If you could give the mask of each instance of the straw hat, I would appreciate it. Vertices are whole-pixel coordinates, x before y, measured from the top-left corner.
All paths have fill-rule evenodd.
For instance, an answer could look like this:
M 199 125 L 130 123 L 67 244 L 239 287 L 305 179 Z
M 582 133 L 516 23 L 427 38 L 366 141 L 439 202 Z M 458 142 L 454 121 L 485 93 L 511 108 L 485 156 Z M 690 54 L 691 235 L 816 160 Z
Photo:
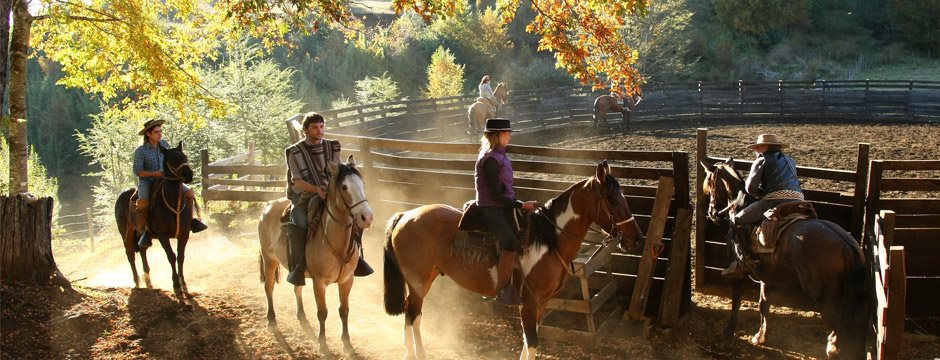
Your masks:
M 758 136 L 755 144 L 748 145 L 747 148 L 752 149 L 757 146 L 764 145 L 776 145 L 781 147 L 779 148 L 784 148 L 788 147 L 788 145 L 779 141 L 778 137 L 774 134 L 762 134 Z
M 139 135 L 144 135 L 154 127 L 163 125 L 166 121 L 167 120 L 157 119 L 151 119 L 144 123 L 143 128 L 138 134 Z

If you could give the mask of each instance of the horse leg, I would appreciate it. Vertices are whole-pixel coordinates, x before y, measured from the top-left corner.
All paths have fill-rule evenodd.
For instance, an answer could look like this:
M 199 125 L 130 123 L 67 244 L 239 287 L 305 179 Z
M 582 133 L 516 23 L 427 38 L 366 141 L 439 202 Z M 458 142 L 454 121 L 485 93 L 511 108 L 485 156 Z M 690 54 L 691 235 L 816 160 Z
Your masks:
M 174 292 L 178 300 L 182 302 L 183 300 L 182 289 L 180 283 L 179 274 L 177 270 L 177 261 L 176 263 L 177 256 L 173 251 L 169 242 L 169 238 L 160 238 L 159 240 L 166 253 L 169 262 L 171 266 L 172 273 L 172 277 Z
M 125 253 L 131 268 L 135 285 L 135 289 L 140 287 L 140 281 L 136 267 L 136 256 L 133 247 L 129 248 L 125 246 Z
M 733 294 L 732 295 L 732 304 L 731 315 L 727 325 L 724 331 L 723 336 L 726 341 L 733 338 L 737 323 L 738 314 L 744 289 L 744 279 L 735 279 L 732 283 Z
M 184 270 L 185 249 L 188 241 L 188 231 L 187 234 L 178 239 L 177 244 L 177 256 L 178 276 L 181 288 L 182 294 L 188 298 L 192 298 L 192 294 L 189 294 L 185 279 Z
M 348 354 L 353 354 L 354 350 L 351 344 L 348 328 L 349 300 L 349 295 L 355 278 L 350 278 L 350 280 L 346 282 L 338 284 L 339 292 L 340 307 L 338 309 L 342 324 L 342 334 L 341 338 L 344 344 L 344 351 Z
M 761 325 L 757 333 L 752 337 L 751 342 L 752 344 L 759 345 L 764 343 L 766 339 L 767 326 L 767 322 L 769 315 L 770 305 L 768 297 L 770 291 L 765 283 L 761 283 L 761 289 L 759 301 L 759 306 L 761 317 Z
M 423 346 L 423 341 L 421 335 L 420 327 L 423 304 L 423 295 L 409 286 L 409 294 L 407 299 L 406 318 L 406 336 L 405 343 L 407 349 L 411 345 L 411 355 L 415 358 L 421 360 L 426 359 L 426 353 Z M 409 340 L 410 334 L 413 336 L 410 342 Z M 411 331 L 409 334 L 409 327 Z
M 297 308 L 296 315 L 297 318 L 300 323 L 302 328 L 306 330 L 312 330 L 308 321 L 306 318 L 305 311 L 303 306 L 302 295 L 303 286 L 298 286 L 294 286 L 295 299 Z
M 531 360 L 536 359 L 539 342 L 537 330 L 540 319 L 538 305 L 532 297 L 526 297 L 520 310 L 523 332 L 523 348 L 520 356 L 520 360 Z
M 276 317 L 273 304 L 273 293 L 274 285 L 276 280 L 277 268 L 279 265 L 277 261 L 273 259 L 265 259 L 263 255 L 260 255 L 261 269 L 264 282 L 264 287 L 267 300 L 268 311 L 267 312 L 268 327 L 272 329 L 276 327 Z
M 143 249 L 139 252 L 141 257 L 143 270 L 143 279 L 148 289 L 153 289 L 153 286 L 150 275 L 150 268 L 148 259 L 147 254 L 147 249 Z
M 325 324 L 328 314 L 328 309 L 325 297 L 326 285 L 323 281 L 316 279 L 313 286 L 317 307 L 317 316 L 319 323 L 318 339 L 320 354 L 328 354 L 328 350 L 325 332 Z

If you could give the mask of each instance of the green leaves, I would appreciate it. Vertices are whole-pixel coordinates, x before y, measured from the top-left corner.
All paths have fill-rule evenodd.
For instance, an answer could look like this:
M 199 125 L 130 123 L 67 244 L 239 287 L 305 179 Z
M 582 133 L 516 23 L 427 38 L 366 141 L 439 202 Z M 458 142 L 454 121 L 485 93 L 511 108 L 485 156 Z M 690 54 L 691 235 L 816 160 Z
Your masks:
M 464 75 L 465 66 L 457 64 L 454 55 L 447 49 L 441 46 L 432 54 L 431 63 L 427 68 L 428 78 L 428 86 L 425 95 L 428 98 L 437 98 L 461 95 L 463 93 Z

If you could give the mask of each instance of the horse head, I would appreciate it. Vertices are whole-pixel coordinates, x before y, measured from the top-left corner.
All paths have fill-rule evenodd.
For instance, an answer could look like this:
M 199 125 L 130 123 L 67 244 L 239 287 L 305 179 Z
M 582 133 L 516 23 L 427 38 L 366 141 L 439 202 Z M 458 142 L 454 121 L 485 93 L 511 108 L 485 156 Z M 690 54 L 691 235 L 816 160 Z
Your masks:
M 618 248 L 624 252 L 631 252 L 640 247 L 645 239 L 643 232 L 639 227 L 622 192 L 619 182 L 611 173 L 609 165 L 606 160 L 597 165 L 595 178 L 590 179 L 591 187 L 597 189 L 593 192 L 597 198 L 598 210 L 594 220 L 608 235 L 619 239 Z
M 165 177 L 168 179 L 181 181 L 187 184 L 193 182 L 193 171 L 189 165 L 187 157 L 183 151 L 183 143 L 179 142 L 178 146 L 174 148 L 166 148 L 160 147 L 160 150 L 164 157 L 163 169 L 165 170 Z
M 347 213 L 358 225 L 362 229 L 369 228 L 372 223 L 374 215 L 365 194 L 363 178 L 357 167 L 357 163 L 351 154 L 347 159 L 346 163 L 336 164 L 332 162 L 328 162 L 329 172 L 333 175 L 328 194 L 337 194 L 328 200 L 332 206 L 339 211 Z
M 508 86 L 504 82 L 499 82 L 494 92 L 494 98 L 499 99 L 501 104 L 505 104 L 508 102 L 509 94 Z
M 733 167 L 734 162 L 733 158 L 729 158 L 726 162 L 718 162 L 712 165 L 700 162 L 706 174 L 703 180 L 702 187 L 704 194 L 710 196 L 709 206 L 707 214 L 707 218 L 713 222 L 718 223 L 722 217 L 729 213 L 733 213 L 735 209 L 742 207 L 745 201 L 744 182 L 741 177 Z

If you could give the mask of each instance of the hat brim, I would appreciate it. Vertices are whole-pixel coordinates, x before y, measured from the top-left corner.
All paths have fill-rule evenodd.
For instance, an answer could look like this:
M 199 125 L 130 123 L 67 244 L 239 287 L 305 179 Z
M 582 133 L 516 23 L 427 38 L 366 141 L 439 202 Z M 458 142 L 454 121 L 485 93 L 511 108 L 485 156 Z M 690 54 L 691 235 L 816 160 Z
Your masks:
M 783 148 L 787 148 L 790 146 L 789 145 L 782 143 L 771 143 L 767 142 L 769 143 L 762 143 L 752 144 L 745 147 L 752 150 L 756 147 L 763 145 L 774 145 L 778 146 L 782 149 Z
M 146 127 L 137 134 L 140 135 L 145 135 L 147 131 L 157 126 L 159 126 L 163 125 L 166 121 L 167 120 L 156 120 L 154 124 L 150 124 L 152 125 Z
M 484 129 L 483 131 L 484 133 L 497 132 L 517 132 L 520 130 L 502 129 Z

